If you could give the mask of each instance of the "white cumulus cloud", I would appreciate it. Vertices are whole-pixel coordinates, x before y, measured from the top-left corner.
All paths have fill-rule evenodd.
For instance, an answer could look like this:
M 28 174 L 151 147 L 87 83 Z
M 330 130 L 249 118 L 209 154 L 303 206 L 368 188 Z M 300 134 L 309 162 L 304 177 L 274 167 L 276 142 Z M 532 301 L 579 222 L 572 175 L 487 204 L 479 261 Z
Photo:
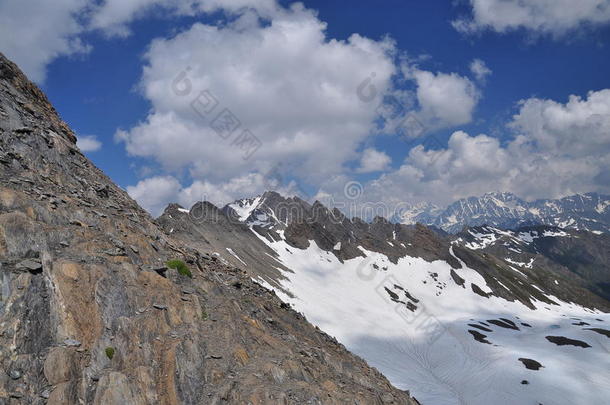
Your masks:
M 152 215 L 156 216 L 160 214 L 169 202 L 177 202 L 181 195 L 180 193 L 182 188 L 178 180 L 171 176 L 159 176 L 149 178 L 141 181 L 136 185 L 127 187 L 128 194 L 144 208 L 149 211 Z
M 129 155 L 154 159 L 166 173 L 176 173 L 186 169 L 192 179 L 192 189 L 207 189 L 206 194 L 212 195 L 211 186 L 223 191 L 238 179 L 261 176 L 281 165 L 284 178 L 317 187 L 331 179 L 341 178 L 348 172 L 347 163 L 360 157 L 357 174 L 388 170 L 391 160 L 385 153 L 372 149 L 359 153 L 362 146 L 378 130 L 379 104 L 387 94 L 395 96 L 409 114 L 410 109 L 415 120 L 422 123 L 424 133 L 471 122 L 481 94 L 472 81 L 455 73 L 431 72 L 397 62 L 395 43 L 390 39 L 374 40 L 355 34 L 344 40 L 328 38 L 325 25 L 316 14 L 299 3 L 287 8 L 277 7 L 270 19 L 260 19 L 260 15 L 242 11 L 239 18 L 222 25 L 196 24 L 173 37 L 154 40 L 145 56 L 146 63 L 140 86 L 143 94 L 153 106 L 147 117 L 136 126 L 117 131 L 116 138 L 124 143 Z M 397 89 L 393 81 L 397 76 L 414 84 L 415 90 Z M 229 131 L 217 131 L 219 122 L 228 117 L 235 126 Z M 234 193 L 225 192 L 223 196 L 248 196 L 242 186 Z M 243 146 L 243 134 L 257 142 Z M 402 117 L 393 117 L 394 125 Z M 219 196 L 217 201 L 228 202 Z
M 470 0 L 472 15 L 468 17 L 455 20 L 452 25 L 459 31 L 466 33 L 471 33 L 484 30 L 491 30 L 502 33 L 518 29 L 524 29 L 537 34 L 548 34 L 558 37 L 563 36 L 567 33 L 585 27 L 591 27 L 603 25 L 610 22 L 610 0 Z
M 77 139 L 77 145 L 82 152 L 93 152 L 97 151 L 102 148 L 102 143 L 98 140 L 96 136 L 92 135 L 80 135 Z
M 1 0 L 0 5 L 0 52 L 4 53 L 6 57 L 17 63 L 30 79 L 39 82 L 44 82 L 46 75 L 46 68 L 48 64 L 58 57 L 87 52 L 89 48 L 82 42 L 79 36 L 85 28 L 79 20 L 78 15 L 86 11 L 90 3 L 85 0 L 59 0 L 49 1 L 27 0 Z
M 491 70 L 482 59 L 474 59 L 470 65 L 470 70 L 474 75 L 477 81 L 484 83 L 488 76 L 492 74 Z
M 505 144 L 493 137 L 482 135 L 472 136 L 462 131 L 455 132 L 450 138 L 447 148 L 438 150 L 427 150 L 421 146 L 412 149 L 402 166 L 394 172 L 384 174 L 366 187 L 369 198 L 383 200 L 419 201 L 428 200 L 441 205 L 457 199 L 496 190 L 512 192 L 528 199 L 560 197 L 576 193 L 594 191 L 610 193 L 610 89 L 589 92 L 586 98 L 571 95 L 566 103 L 560 103 L 553 100 L 533 98 L 520 102 L 519 110 L 508 126 L 514 131 L 513 139 Z
M 412 73 L 417 85 L 416 95 L 420 108 L 417 116 L 427 128 L 434 129 L 452 127 L 472 122 L 474 112 L 480 97 L 480 92 L 474 83 L 467 78 L 454 73 L 449 74 L 440 72 L 437 73 L 416 69 Z
M 129 24 L 136 20 L 155 13 L 167 16 L 194 16 L 221 11 L 231 14 L 252 10 L 259 15 L 268 18 L 272 16 L 277 8 L 276 0 L 92 0 L 0 0 L 0 51 L 20 66 L 31 80 L 41 83 L 45 80 L 47 66 L 59 57 L 89 52 L 92 47 L 83 41 L 82 36 L 98 30 L 110 36 L 127 36 L 130 32 Z
M 385 152 L 377 150 L 373 148 L 368 148 L 363 151 L 360 163 L 360 166 L 357 170 L 357 172 L 362 173 L 367 173 L 387 170 L 392 160 Z
M 146 55 L 147 62 L 141 84 L 144 94 L 154 106 L 149 116 L 137 126 L 117 133 L 131 155 L 153 158 L 168 170 L 187 168 L 194 178 L 216 182 L 233 178 L 249 172 L 265 172 L 282 163 L 290 167 L 291 175 L 314 182 L 344 170 L 344 163 L 356 157 L 359 145 L 370 135 L 376 115 L 375 105 L 361 101 L 356 92 L 363 79 L 375 71 L 377 91 L 382 94 L 390 87 L 390 80 L 396 69 L 390 54 L 394 45 L 390 40 L 375 41 L 355 34 L 344 41 L 326 38 L 326 26 L 313 12 L 296 5 L 279 14 L 267 25 L 256 19 L 240 20 L 222 27 L 198 24 L 172 38 L 155 40 Z M 250 158 L 239 142 L 245 129 L 260 141 L 260 146 Z M 217 120 L 230 115 L 239 126 L 233 133 L 215 132 Z
M 277 8 L 276 0 L 105 0 L 96 7 L 91 18 L 90 27 L 94 29 L 100 29 L 110 35 L 127 36 L 130 32 L 128 24 L 137 19 L 156 11 L 172 15 L 192 16 L 205 13 L 210 13 L 220 10 L 230 13 L 235 13 L 247 9 L 256 10 L 261 16 L 271 16 Z

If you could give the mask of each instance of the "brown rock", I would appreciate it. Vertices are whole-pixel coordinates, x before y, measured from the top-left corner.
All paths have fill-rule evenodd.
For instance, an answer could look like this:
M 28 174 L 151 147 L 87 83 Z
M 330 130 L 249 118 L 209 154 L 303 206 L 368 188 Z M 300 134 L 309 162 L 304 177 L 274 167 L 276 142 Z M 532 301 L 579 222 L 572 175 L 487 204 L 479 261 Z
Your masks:
M 72 349 L 61 347 L 53 347 L 49 353 L 44 363 L 44 375 L 50 385 L 55 385 L 69 381 L 72 377 L 74 375 L 78 374 L 77 365 L 74 354 L 74 350 Z
M 139 394 L 136 386 L 130 382 L 126 375 L 118 372 L 111 371 L 99 380 L 93 405 L 122 405 L 131 404 L 136 405 L 141 404 L 145 404 L 145 399 Z

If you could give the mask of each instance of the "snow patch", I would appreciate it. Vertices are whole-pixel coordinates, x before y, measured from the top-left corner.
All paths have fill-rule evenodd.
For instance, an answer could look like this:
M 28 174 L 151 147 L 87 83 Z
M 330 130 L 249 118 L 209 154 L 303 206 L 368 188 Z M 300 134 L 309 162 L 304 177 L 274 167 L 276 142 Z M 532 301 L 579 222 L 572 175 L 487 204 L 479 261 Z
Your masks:
M 603 214 L 610 205 L 610 201 L 605 201 L 598 203 L 598 204 L 595 209 L 599 214 Z
M 237 214 L 240 221 L 243 223 L 258 206 L 261 199 L 261 195 L 251 200 L 244 200 L 236 201 L 228 206 L 233 209 Z
M 452 270 L 469 284 L 475 284 L 486 292 L 491 291 L 482 276 L 459 260 L 461 268 L 455 270 L 445 261 L 428 262 L 420 258 L 406 256 L 393 263 L 384 255 L 358 247 L 365 255 L 342 262 L 312 241 L 307 249 L 293 249 L 284 240 L 272 241 L 256 235 L 279 255 L 280 261 L 294 272 L 284 272 L 280 287 L 295 296 L 279 295 L 282 299 L 320 328 L 378 369 L 398 388 L 407 389 L 424 404 L 461 405 L 504 405 L 538 403 L 561 405 L 606 403 L 610 388 L 608 347 L 607 338 L 573 326 L 570 317 L 577 317 L 598 328 L 610 322 L 610 316 L 552 298 L 558 305 L 534 301 L 534 310 L 517 301 L 511 302 L 495 296 L 484 298 L 456 284 L 451 275 Z M 508 329 L 489 324 L 492 332 L 483 332 L 492 344 L 479 343 L 468 331 L 470 323 L 501 318 L 513 320 L 520 330 Z M 551 334 L 562 335 L 588 342 L 593 347 L 585 349 L 552 345 L 544 337 Z M 532 358 L 540 362 L 546 367 L 537 372 L 525 370 L 518 357 Z M 404 302 L 411 302 L 415 309 L 410 311 Z M 522 379 L 527 379 L 531 385 L 521 386 Z M 519 263 L 525 267 L 533 265 L 533 259 L 528 263 Z M 528 323 L 532 328 L 522 326 L 521 322 Z
M 237 259 L 243 264 L 246 266 L 247 266 L 247 263 L 242 260 L 231 248 L 226 248 L 227 251 Z
M 533 258 L 532 257 L 529 263 L 522 262 L 518 262 L 508 258 L 503 259 L 507 262 L 520 267 L 530 268 L 530 270 L 533 266 L 534 261 L 535 259 Z

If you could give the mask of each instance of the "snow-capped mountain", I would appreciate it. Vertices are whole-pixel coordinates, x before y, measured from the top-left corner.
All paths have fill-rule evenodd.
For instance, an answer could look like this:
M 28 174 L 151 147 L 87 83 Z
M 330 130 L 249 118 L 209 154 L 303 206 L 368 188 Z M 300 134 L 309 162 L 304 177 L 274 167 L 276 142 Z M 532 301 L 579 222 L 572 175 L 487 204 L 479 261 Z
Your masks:
M 475 226 L 488 225 L 506 229 L 527 225 L 542 224 L 571 229 L 580 229 L 601 232 L 610 232 L 610 196 L 606 196 L 595 193 L 579 194 L 555 200 L 539 200 L 528 202 L 510 193 L 496 193 L 487 193 L 481 197 L 471 197 L 459 200 L 451 204 L 445 210 L 430 209 L 425 205 L 420 205 L 400 216 L 400 222 L 406 224 L 420 223 L 436 226 L 450 233 L 457 233 L 465 226 Z
M 263 197 L 261 196 L 256 196 L 258 197 L 239 200 L 227 205 L 224 209 L 232 209 L 239 221 L 243 222 L 247 221 L 252 214 L 259 206 Z
M 407 224 L 410 225 L 418 223 L 427 224 L 433 224 L 437 217 L 444 212 L 442 208 L 428 202 L 421 202 L 419 203 L 403 207 L 394 213 L 390 219 L 391 222 Z
M 299 216 L 306 212 L 308 204 L 304 201 L 297 197 L 285 198 L 276 192 L 268 191 L 261 195 L 254 198 L 238 200 L 225 206 L 222 210 L 229 218 L 246 224 L 250 226 L 257 226 L 265 228 L 286 226 L 289 222 L 293 222 L 303 220 Z
M 210 254 L 247 272 L 252 279 L 272 290 L 286 303 L 386 375 L 397 388 L 406 389 L 424 405 L 536 404 L 604 404 L 610 394 L 610 360 L 607 355 L 610 348 L 610 302 L 601 295 L 609 283 L 608 268 L 609 235 L 547 227 L 522 228 L 513 232 L 491 227 L 466 229 L 458 235 L 444 235 L 423 225 L 395 224 L 377 216 L 370 224 L 357 218 L 351 219 L 318 203 L 310 204 L 298 199 L 287 199 L 274 192 L 234 203 L 220 210 L 210 204 L 197 204 L 187 213 L 181 206 L 170 206 L 158 220 L 164 229 L 193 248 Z M 587 260 L 588 255 L 595 255 L 597 260 Z

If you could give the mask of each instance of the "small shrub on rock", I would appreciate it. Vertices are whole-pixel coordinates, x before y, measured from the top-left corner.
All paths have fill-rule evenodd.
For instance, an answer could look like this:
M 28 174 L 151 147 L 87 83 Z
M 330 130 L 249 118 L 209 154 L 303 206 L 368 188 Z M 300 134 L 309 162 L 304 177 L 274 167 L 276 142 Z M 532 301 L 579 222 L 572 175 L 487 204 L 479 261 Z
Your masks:
M 166 263 L 167 267 L 173 269 L 177 270 L 177 272 L 181 275 L 186 276 L 190 278 L 192 278 L 192 274 L 190 270 L 186 264 L 181 260 L 180 260 L 174 259 L 176 260 L 171 260 Z
M 115 354 L 115 349 L 112 347 L 108 347 L 105 349 L 105 353 L 109 360 L 112 360 Z

